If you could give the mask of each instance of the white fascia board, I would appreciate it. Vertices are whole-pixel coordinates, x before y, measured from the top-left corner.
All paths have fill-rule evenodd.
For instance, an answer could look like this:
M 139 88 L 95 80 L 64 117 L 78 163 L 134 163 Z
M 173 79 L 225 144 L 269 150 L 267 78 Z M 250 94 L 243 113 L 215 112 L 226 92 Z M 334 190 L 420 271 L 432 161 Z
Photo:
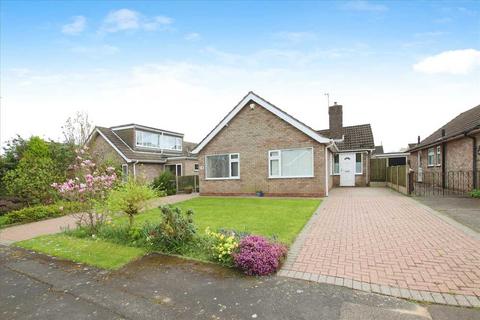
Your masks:
M 303 124 L 286 113 L 280 110 L 268 102 L 251 92 L 246 96 L 242 100 L 215 128 L 191 153 L 197 153 L 201 151 L 223 128 L 244 108 L 247 103 L 251 100 L 258 104 L 293 126 L 307 135 L 313 139 L 320 143 L 330 143 L 330 139 L 325 138 L 312 129 Z

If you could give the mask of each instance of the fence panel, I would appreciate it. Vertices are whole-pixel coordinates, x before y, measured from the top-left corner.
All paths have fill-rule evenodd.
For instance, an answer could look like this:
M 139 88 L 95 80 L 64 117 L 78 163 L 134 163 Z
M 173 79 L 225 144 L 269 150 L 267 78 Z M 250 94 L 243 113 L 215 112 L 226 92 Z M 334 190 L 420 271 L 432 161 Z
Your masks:
M 370 181 L 375 182 L 385 182 L 387 178 L 387 159 L 371 159 L 370 162 Z

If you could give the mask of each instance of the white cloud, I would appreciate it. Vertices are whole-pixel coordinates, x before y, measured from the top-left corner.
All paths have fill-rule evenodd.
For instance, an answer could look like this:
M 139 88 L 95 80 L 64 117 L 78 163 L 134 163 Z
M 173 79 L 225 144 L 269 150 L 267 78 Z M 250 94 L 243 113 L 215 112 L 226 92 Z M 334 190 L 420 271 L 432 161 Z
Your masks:
M 473 71 L 480 66 L 480 51 L 473 49 L 466 49 L 462 50 L 458 50 L 446 51 L 426 58 L 415 64 L 413 68 L 415 71 L 428 74 L 457 74 L 455 75 L 463 74 L 467 74 Z
M 189 33 L 184 36 L 185 40 L 192 41 L 197 41 L 201 39 L 201 35 L 199 33 L 193 32 L 191 33 Z
M 377 3 L 373 3 L 368 1 L 360 0 L 356 0 L 358 1 L 349 1 L 342 5 L 342 8 L 345 10 L 359 11 L 378 12 L 384 12 L 388 10 L 388 7 L 382 4 Z
M 147 17 L 136 11 L 128 9 L 121 9 L 114 11 L 110 12 L 105 18 L 102 25 L 100 32 L 110 32 L 110 33 L 122 31 L 132 30 L 136 30 L 155 31 L 161 28 L 169 25 L 173 23 L 173 19 L 165 16 L 161 16 Z
M 62 29 L 62 33 L 70 35 L 75 35 L 80 33 L 83 32 L 86 26 L 86 18 L 83 16 L 74 16 L 71 23 L 63 25 Z

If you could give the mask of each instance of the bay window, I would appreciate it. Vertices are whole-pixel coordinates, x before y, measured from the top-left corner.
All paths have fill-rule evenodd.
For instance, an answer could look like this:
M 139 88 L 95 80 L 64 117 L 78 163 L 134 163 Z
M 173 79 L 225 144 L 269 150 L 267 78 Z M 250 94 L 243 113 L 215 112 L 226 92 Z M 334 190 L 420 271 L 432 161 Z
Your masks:
M 238 153 L 232 154 L 212 155 L 206 156 L 205 165 L 206 179 L 239 179 L 240 175 L 240 158 Z
M 269 178 L 290 178 L 313 177 L 313 148 L 302 148 L 300 149 L 295 149 L 273 150 L 269 151 Z

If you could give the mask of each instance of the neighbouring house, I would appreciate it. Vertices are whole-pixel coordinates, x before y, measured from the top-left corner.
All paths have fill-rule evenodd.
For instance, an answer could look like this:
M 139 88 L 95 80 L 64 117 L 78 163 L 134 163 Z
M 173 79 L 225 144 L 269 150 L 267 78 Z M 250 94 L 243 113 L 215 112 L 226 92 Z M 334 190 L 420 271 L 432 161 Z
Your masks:
M 336 104 L 329 107 L 329 130 L 315 130 L 252 92 L 246 95 L 194 149 L 193 153 L 198 155 L 200 180 L 200 193 L 204 195 L 252 195 L 260 191 L 269 196 L 326 196 L 331 188 L 338 186 L 367 186 L 369 182 L 368 166 L 371 154 L 374 149 L 373 133 L 369 124 L 343 127 L 343 107 Z
M 151 181 L 165 170 L 170 170 L 175 176 L 198 175 L 198 164 L 197 157 L 191 153 L 196 144 L 184 141 L 183 134 L 156 128 L 135 124 L 128 124 L 108 128 L 95 126 L 86 143 L 92 155 L 96 161 L 103 162 L 108 161 L 121 166 L 124 180 L 129 176 L 144 178 L 147 181 Z
M 441 127 L 422 141 L 418 136 L 418 143 L 414 145 L 410 148 L 410 167 L 415 173 L 415 181 L 419 183 L 429 183 L 449 189 L 456 189 L 467 191 L 479 187 L 480 179 L 478 172 L 478 167 L 480 164 L 479 154 L 480 146 L 480 105 L 460 114 L 452 120 Z

